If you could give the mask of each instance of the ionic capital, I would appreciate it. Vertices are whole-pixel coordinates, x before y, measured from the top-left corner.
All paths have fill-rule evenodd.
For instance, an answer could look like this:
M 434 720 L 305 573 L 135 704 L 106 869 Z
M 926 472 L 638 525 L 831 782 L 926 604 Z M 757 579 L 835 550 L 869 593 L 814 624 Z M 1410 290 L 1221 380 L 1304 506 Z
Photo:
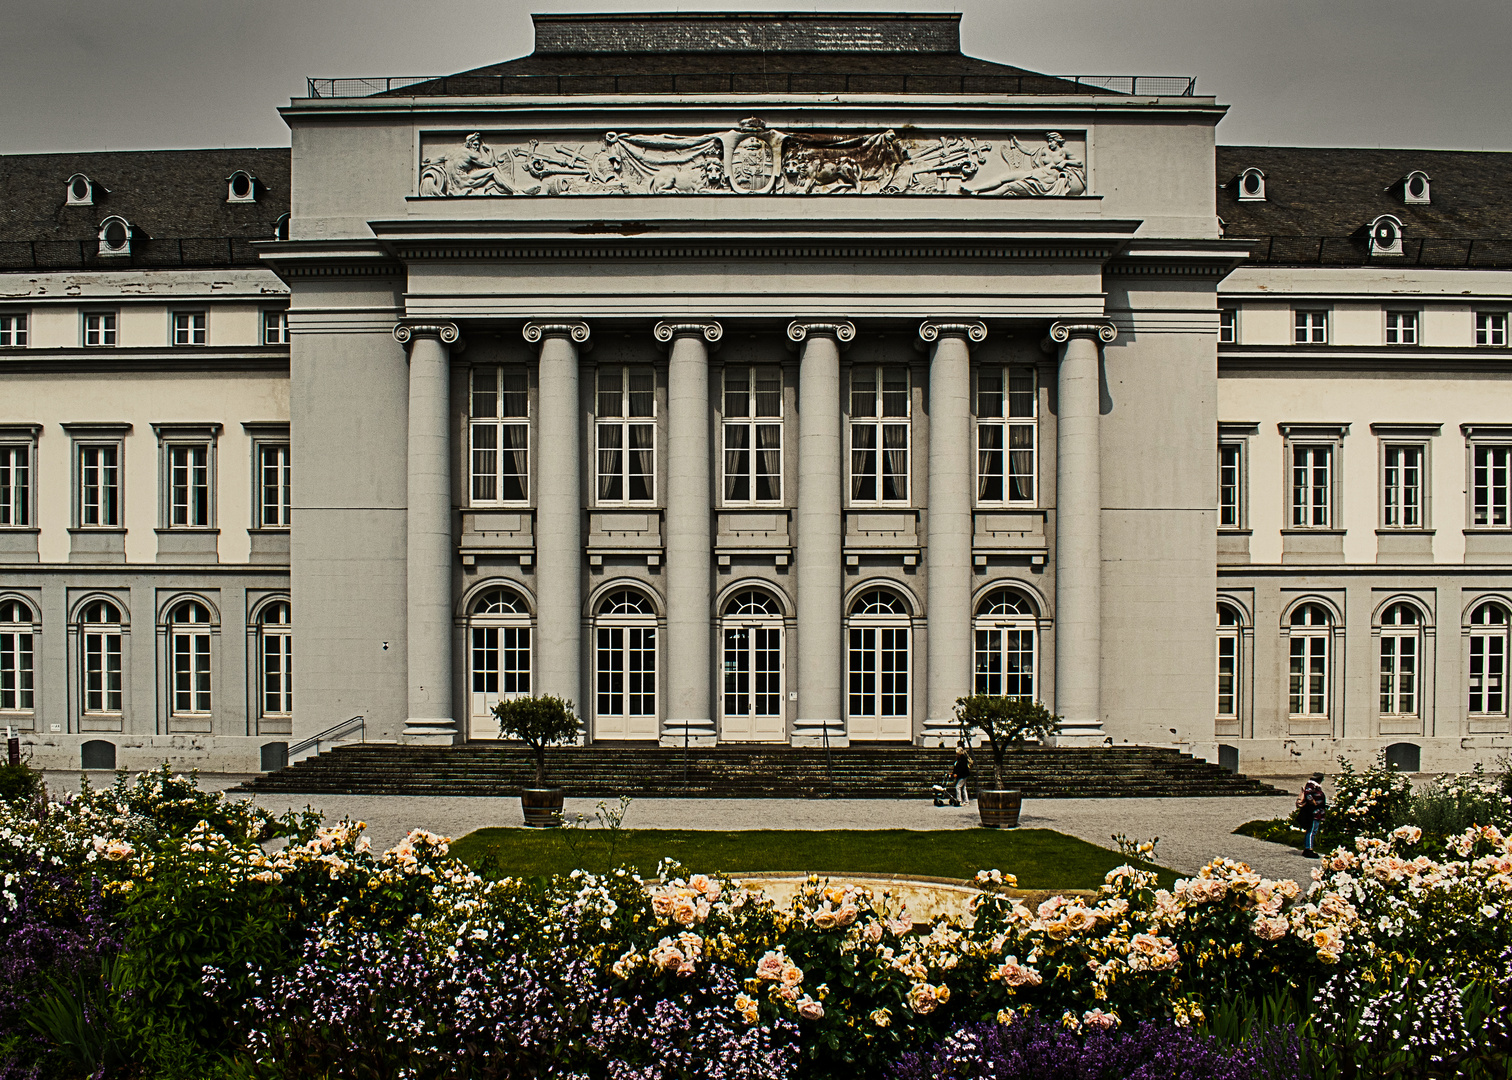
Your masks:
M 588 344 L 591 332 L 588 323 L 581 321 L 557 322 L 541 322 L 531 321 L 526 323 L 522 329 L 522 336 L 527 343 L 534 345 L 539 344 L 548 337 L 566 337 L 579 346 Z
M 652 331 L 655 339 L 661 346 L 668 346 L 678 335 L 691 336 L 701 336 L 710 345 L 717 344 L 723 337 L 723 327 L 719 322 L 712 320 L 676 322 L 661 321 L 657 323 Z
M 973 349 L 985 340 L 988 331 L 985 323 L 979 320 L 953 321 L 927 319 L 918 327 L 918 337 L 921 345 L 926 347 L 935 343 L 942 337 L 962 337 L 967 341 L 968 347 Z
M 1084 322 L 1054 322 L 1049 329 L 1048 341 L 1054 344 L 1064 344 L 1074 337 L 1097 337 L 1104 345 L 1113 342 L 1117 336 L 1116 326 L 1109 320 L 1099 320 Z
M 394 339 L 401 344 L 409 345 L 415 336 L 436 336 L 443 345 L 456 346 L 460 339 L 460 330 L 456 323 L 450 322 L 407 321 L 396 324 L 392 332 Z
M 856 337 L 856 326 L 849 320 L 800 320 L 789 322 L 786 333 L 793 346 L 800 345 L 812 337 L 831 336 L 842 346 L 849 345 Z

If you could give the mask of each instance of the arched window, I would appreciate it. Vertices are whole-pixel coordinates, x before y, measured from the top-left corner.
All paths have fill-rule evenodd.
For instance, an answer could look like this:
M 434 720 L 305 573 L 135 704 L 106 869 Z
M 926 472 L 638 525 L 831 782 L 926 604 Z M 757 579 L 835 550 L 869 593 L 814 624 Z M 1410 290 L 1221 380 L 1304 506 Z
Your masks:
M 122 711 L 122 614 L 115 604 L 105 600 L 95 600 L 86 604 L 79 616 L 82 663 L 82 705 L 84 714 L 119 716 Z
M 1475 715 L 1502 717 L 1507 715 L 1506 679 L 1508 646 L 1508 609 L 1499 603 L 1488 602 L 1478 605 L 1471 614 L 1469 641 L 1469 690 L 1468 711 Z
M 600 604 L 595 620 L 595 738 L 600 739 L 657 739 L 657 630 L 655 614 L 648 598 L 636 590 L 622 589 L 611 592 Z
M 260 655 L 261 659 L 262 715 L 266 717 L 286 717 L 292 715 L 292 671 L 293 665 L 291 604 L 286 599 L 266 604 L 259 616 Z
M 1233 720 L 1238 718 L 1240 706 L 1240 677 L 1242 618 L 1238 610 L 1230 604 L 1218 603 L 1216 611 L 1217 617 L 1216 719 Z
M 255 203 L 257 182 L 254 177 L 242 170 L 236 170 L 227 179 L 228 184 L 227 203 Z
M 204 716 L 210 713 L 212 705 L 211 649 L 212 644 L 211 615 L 205 604 L 187 599 L 175 606 L 169 615 L 169 644 L 171 711 L 174 716 Z
M 29 714 L 34 711 L 34 637 L 33 614 L 30 606 L 20 600 L 4 599 L 0 601 L 0 718 L 16 713 Z
M 908 740 L 912 734 L 910 720 L 910 624 L 908 608 L 898 595 L 887 589 L 872 589 L 861 594 L 851 607 L 847 629 L 848 693 L 848 734 L 852 740 Z
M 66 183 L 66 205 L 94 205 L 94 189 L 92 181 L 83 174 L 73 174 Z
M 112 216 L 105 219 L 101 224 L 98 231 L 98 254 L 103 256 L 112 255 L 126 255 L 130 253 L 133 230 L 129 222 L 118 216 Z
M 1332 619 L 1327 609 L 1320 604 L 1306 603 L 1297 607 L 1290 617 L 1289 711 L 1292 717 L 1326 718 L 1329 714 L 1331 664 L 1330 651 Z
M 1380 657 L 1380 712 L 1382 716 L 1416 717 L 1419 707 L 1419 662 L 1421 655 L 1421 614 L 1414 605 L 1398 601 L 1388 606 L 1381 614 Z
M 721 738 L 729 741 L 778 740 L 785 735 L 783 701 L 783 630 L 781 609 L 774 598 L 766 591 L 751 589 L 736 593 L 726 605 L 721 622 L 722 661 L 722 709 Z
M 1036 633 L 1037 612 L 1030 598 L 1015 590 L 999 589 L 989 594 L 980 604 L 974 623 L 974 693 L 1034 699 L 1036 695 L 1037 650 Z
M 501 587 L 487 590 L 474 602 L 469 619 L 471 686 L 469 738 L 493 738 L 498 736 L 498 724 L 491 711 L 498 701 L 530 695 L 532 686 L 532 633 L 530 612 L 523 598 L 513 590 Z

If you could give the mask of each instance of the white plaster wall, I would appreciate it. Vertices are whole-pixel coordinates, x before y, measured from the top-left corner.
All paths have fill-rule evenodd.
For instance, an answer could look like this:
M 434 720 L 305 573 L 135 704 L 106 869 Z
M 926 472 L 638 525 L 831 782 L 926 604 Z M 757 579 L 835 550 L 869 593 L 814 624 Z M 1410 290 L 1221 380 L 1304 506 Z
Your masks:
M 1339 301 L 1332 304 L 1332 325 L 1330 329 L 1330 344 L 1342 346 L 1375 346 L 1384 343 L 1384 315 L 1381 303 Z
M 1241 343 L 1247 345 L 1279 345 L 1292 343 L 1294 329 L 1291 305 L 1285 302 L 1255 301 L 1246 301 L 1240 307 L 1238 318 L 1238 331 Z

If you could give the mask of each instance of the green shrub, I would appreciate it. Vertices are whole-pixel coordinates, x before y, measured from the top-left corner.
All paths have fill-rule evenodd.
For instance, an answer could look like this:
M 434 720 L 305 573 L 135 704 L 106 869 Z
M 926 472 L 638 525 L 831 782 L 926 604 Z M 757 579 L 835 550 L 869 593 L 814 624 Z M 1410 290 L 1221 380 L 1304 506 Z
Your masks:
M 1325 835 L 1350 841 L 1359 836 L 1381 836 L 1402 825 L 1410 823 L 1412 807 L 1412 781 L 1387 762 L 1382 750 L 1374 763 L 1358 774 L 1348 760 L 1339 757 L 1340 770 L 1335 779 L 1336 794 L 1324 824 Z
M 42 772 L 31 768 L 27 763 L 23 762 L 16 765 L 0 765 L 0 800 L 13 806 L 24 806 L 35 802 L 41 797 L 44 789 Z

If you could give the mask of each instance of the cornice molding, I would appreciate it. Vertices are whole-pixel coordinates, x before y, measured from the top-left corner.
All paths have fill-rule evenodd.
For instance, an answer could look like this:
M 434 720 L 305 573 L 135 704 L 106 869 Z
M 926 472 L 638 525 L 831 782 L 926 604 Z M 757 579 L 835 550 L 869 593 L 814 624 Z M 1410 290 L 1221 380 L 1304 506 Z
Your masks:
M 612 259 L 781 259 L 804 258 L 855 259 L 976 259 L 1034 261 L 1071 259 L 1104 262 L 1116 252 L 1115 246 L 1082 247 L 1074 245 L 956 246 L 852 246 L 773 243 L 769 245 L 731 246 L 711 241 L 708 245 L 693 243 L 658 246 L 632 244 L 610 247 L 563 246 L 557 247 L 463 246 L 397 248 L 396 254 L 407 262 L 472 260 L 527 259 L 554 260 L 577 259 L 603 260 Z M 304 267 L 287 271 L 291 276 L 315 268 Z
M 720 343 L 724 332 L 722 324 L 714 320 L 679 322 L 660 321 L 653 328 L 653 337 L 661 346 L 669 346 L 676 336 L 702 336 L 708 344 L 713 345 Z
M 582 321 L 554 322 L 545 322 L 529 321 L 522 328 L 522 335 L 527 344 L 538 345 L 550 337 L 565 337 L 578 345 L 585 345 L 590 341 L 591 330 L 588 324 Z

